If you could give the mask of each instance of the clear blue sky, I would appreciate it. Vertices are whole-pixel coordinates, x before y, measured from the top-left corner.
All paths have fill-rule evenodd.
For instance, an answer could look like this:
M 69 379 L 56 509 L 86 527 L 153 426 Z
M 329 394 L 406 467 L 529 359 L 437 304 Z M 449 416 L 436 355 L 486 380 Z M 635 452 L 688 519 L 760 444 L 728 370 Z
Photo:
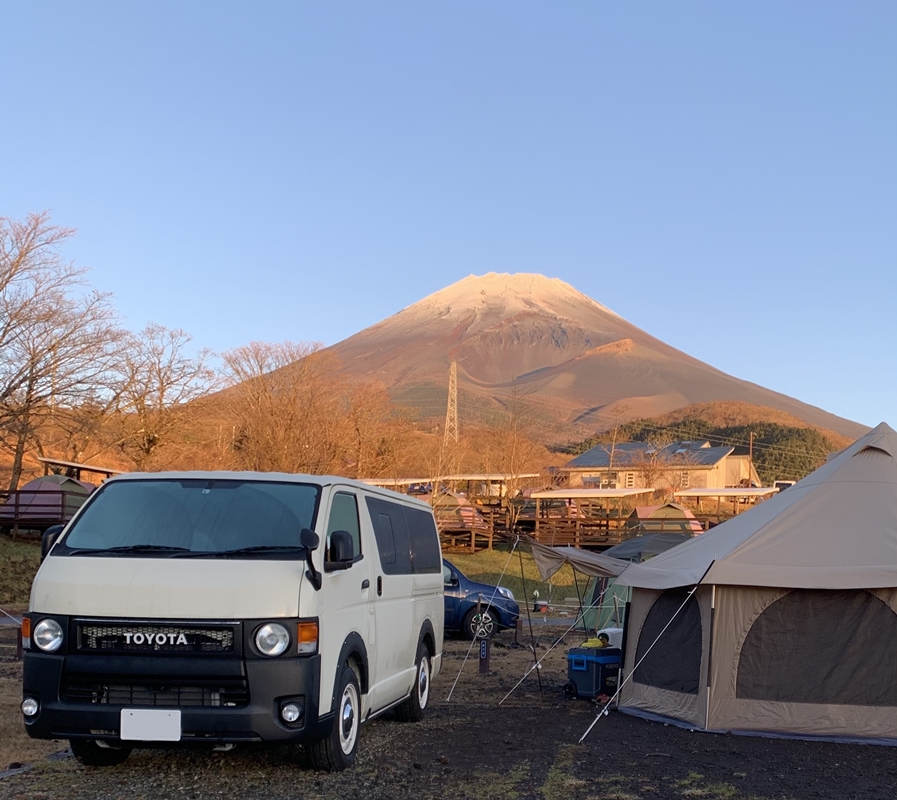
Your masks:
M 50 209 L 55 223 L 79 229 L 66 254 L 90 270 L 92 284 L 111 293 L 127 327 L 139 330 L 149 321 L 190 332 L 196 344 L 220 351 L 255 340 L 336 342 L 471 273 L 534 272 L 560 278 L 652 334 L 717 368 L 865 424 L 897 423 L 897 2 L 786 2 L 451 2 L 62 2 L 6 3 L 0 65 L 4 98 L 0 137 L 0 216 Z

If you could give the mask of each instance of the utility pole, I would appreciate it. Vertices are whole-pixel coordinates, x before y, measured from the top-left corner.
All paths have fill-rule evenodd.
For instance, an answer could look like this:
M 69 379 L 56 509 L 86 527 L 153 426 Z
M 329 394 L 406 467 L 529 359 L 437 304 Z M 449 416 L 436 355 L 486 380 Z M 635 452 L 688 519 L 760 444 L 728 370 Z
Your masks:
M 752 483 L 753 463 L 752 453 L 753 449 L 753 441 L 754 435 L 752 429 L 749 433 L 749 465 L 748 484 L 748 488 L 751 488 Z
M 458 420 L 457 397 L 457 362 L 452 359 L 450 370 L 448 393 L 447 408 L 444 432 L 444 442 L 447 446 L 450 442 L 458 443 Z

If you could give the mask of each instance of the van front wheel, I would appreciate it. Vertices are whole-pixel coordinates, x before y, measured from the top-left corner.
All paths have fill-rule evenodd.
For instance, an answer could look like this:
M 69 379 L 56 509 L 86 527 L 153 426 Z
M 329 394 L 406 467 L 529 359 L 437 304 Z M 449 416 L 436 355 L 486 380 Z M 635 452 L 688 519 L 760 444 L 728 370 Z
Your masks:
M 419 645 L 416 660 L 415 681 L 409 698 L 396 708 L 396 717 L 403 722 L 418 722 L 424 717 L 430 694 L 431 666 L 430 652 L 422 641 Z
M 342 771 L 353 764 L 357 753 L 361 708 L 361 697 L 357 675 L 350 665 L 345 664 L 340 675 L 337 696 L 336 717 L 330 734 L 321 740 L 310 744 L 308 750 L 311 765 L 317 769 L 329 771 Z

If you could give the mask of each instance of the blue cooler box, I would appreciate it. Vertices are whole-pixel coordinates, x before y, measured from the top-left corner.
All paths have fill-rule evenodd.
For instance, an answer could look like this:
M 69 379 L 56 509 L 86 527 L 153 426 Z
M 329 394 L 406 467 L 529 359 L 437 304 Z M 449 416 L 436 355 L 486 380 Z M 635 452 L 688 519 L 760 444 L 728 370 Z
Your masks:
M 604 647 L 606 648 L 571 648 L 567 653 L 568 667 L 568 685 L 565 689 L 569 695 L 591 698 L 601 695 L 611 696 L 617 691 L 621 657 L 621 648 Z

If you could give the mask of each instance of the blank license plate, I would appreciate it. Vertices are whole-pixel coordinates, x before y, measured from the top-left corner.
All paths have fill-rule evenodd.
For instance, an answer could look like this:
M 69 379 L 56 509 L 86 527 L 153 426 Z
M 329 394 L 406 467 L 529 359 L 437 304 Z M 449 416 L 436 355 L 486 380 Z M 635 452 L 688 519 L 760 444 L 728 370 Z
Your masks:
M 147 741 L 179 741 L 181 737 L 181 712 L 177 710 L 150 710 L 122 709 L 120 720 L 120 738 L 124 740 Z

